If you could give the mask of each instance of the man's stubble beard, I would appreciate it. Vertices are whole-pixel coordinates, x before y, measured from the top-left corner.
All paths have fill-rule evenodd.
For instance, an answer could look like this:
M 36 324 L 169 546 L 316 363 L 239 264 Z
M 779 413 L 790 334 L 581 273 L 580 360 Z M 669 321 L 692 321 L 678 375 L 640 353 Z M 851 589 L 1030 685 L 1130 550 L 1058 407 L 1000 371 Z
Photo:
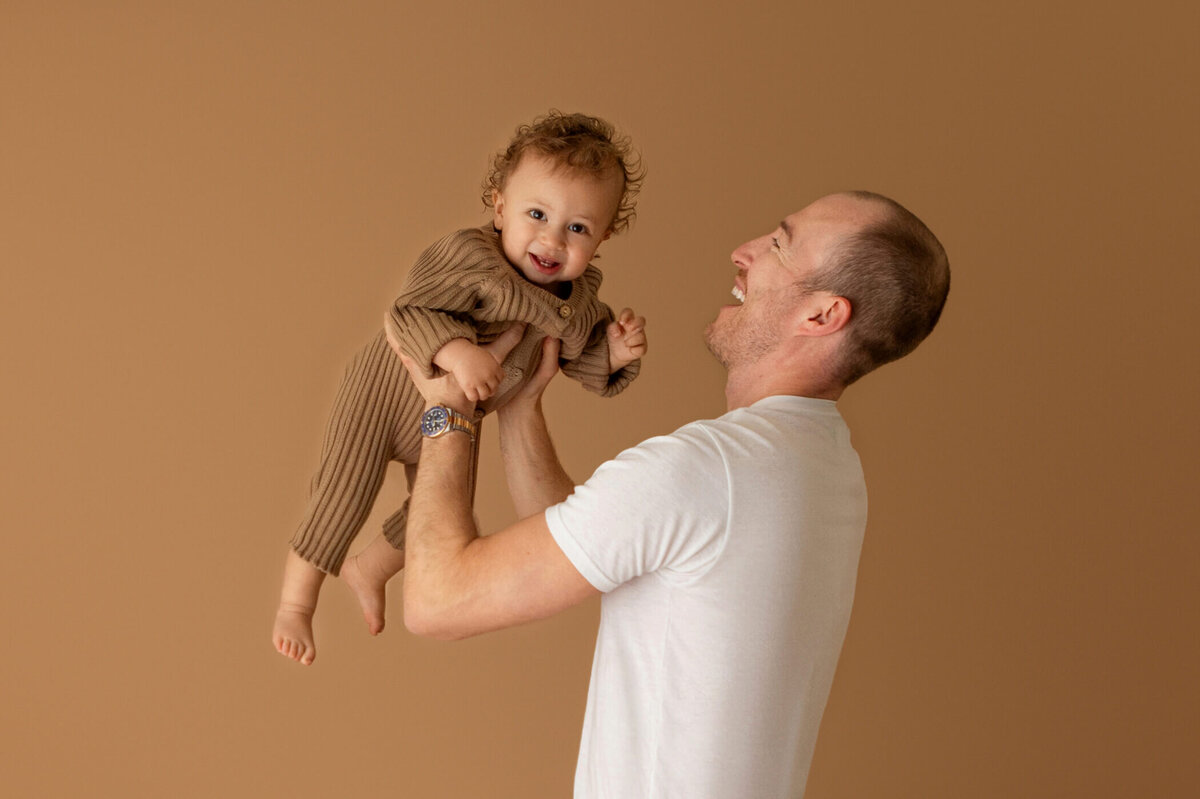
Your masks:
M 765 319 L 735 317 L 719 328 L 719 317 L 708 325 L 705 331 L 705 343 L 710 352 L 727 370 L 734 366 L 755 363 L 777 347 L 781 339 L 776 323 L 780 316 L 778 312 L 784 304 L 776 298 L 769 302 Z M 743 305 L 736 313 L 742 314 Z

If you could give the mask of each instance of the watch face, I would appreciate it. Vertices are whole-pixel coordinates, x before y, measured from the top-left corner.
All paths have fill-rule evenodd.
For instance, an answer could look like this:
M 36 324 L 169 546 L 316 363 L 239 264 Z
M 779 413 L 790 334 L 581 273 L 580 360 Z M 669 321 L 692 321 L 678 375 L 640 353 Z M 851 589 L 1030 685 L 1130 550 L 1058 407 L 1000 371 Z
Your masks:
M 449 415 L 446 408 L 439 406 L 435 406 L 426 411 L 422 417 L 421 422 L 421 431 L 424 436 L 433 436 L 446 429 L 449 423 Z

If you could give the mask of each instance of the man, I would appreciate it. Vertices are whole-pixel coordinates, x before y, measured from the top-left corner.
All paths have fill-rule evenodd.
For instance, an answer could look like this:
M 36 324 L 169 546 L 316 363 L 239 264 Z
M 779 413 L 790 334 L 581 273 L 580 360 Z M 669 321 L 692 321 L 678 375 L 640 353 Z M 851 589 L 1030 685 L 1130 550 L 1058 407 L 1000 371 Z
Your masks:
M 411 505 L 404 598 L 405 623 L 414 633 L 454 639 L 542 618 L 603 591 L 602 612 L 575 785 L 576 797 L 778 797 L 801 795 L 849 617 L 866 515 L 866 496 L 860 464 L 835 403 L 845 388 L 864 374 L 911 351 L 935 327 L 949 287 L 949 268 L 943 249 L 928 228 L 901 206 L 876 194 L 849 193 L 823 197 L 733 253 L 735 305 L 724 306 L 706 332 L 709 348 L 727 369 L 727 414 L 649 440 L 605 464 L 582 486 L 574 487 L 553 452 L 540 407 L 540 394 L 557 367 L 554 343 L 547 343 L 541 371 L 527 390 L 499 413 L 502 452 L 521 521 L 489 537 L 478 537 L 467 500 L 472 406 L 450 379 L 416 380 L 432 411 L 425 439 Z

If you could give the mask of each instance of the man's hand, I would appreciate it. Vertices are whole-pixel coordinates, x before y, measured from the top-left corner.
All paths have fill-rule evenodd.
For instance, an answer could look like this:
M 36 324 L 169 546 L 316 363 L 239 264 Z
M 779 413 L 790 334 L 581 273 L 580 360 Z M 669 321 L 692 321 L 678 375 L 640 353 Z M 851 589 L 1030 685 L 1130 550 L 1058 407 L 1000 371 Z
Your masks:
M 470 398 L 452 373 L 436 378 L 426 378 L 416 363 L 406 355 L 400 351 L 389 335 L 389 341 L 409 373 L 415 386 L 425 399 L 428 405 L 439 404 L 444 405 L 469 416 L 474 412 L 476 400 Z M 527 326 L 523 323 L 516 323 L 489 344 L 477 348 L 491 358 L 498 367 L 521 339 Z
M 559 371 L 559 365 L 558 361 L 561 345 L 561 340 L 555 338 L 547 337 L 542 340 L 542 349 L 541 360 L 537 370 L 532 376 L 508 402 L 505 407 L 521 405 L 539 406 L 544 391 L 550 382 Z
M 609 347 L 609 370 L 611 374 L 644 356 L 648 348 L 644 317 L 636 316 L 630 308 L 624 308 L 617 319 L 608 326 L 607 331 Z
M 542 341 L 542 359 L 540 365 L 529 381 L 497 412 L 500 430 L 500 447 L 511 496 L 518 516 L 524 518 L 539 514 L 548 507 L 563 500 L 573 492 L 574 484 L 563 469 L 552 445 L 541 406 L 543 391 L 559 370 L 558 359 L 561 341 L 547 337 Z

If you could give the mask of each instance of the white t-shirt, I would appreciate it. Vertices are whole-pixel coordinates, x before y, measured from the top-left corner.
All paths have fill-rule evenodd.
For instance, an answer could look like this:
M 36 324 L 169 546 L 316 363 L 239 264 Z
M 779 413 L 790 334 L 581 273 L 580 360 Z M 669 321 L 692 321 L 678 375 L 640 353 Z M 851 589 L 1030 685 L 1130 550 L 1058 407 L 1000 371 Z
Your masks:
M 776 395 L 713 420 L 694 422 L 667 436 L 652 438 L 605 464 L 566 501 L 545 511 L 554 539 L 582 575 L 604 594 L 575 785 L 577 799 L 801 797 L 849 618 L 866 518 L 866 492 L 860 463 L 834 401 Z

